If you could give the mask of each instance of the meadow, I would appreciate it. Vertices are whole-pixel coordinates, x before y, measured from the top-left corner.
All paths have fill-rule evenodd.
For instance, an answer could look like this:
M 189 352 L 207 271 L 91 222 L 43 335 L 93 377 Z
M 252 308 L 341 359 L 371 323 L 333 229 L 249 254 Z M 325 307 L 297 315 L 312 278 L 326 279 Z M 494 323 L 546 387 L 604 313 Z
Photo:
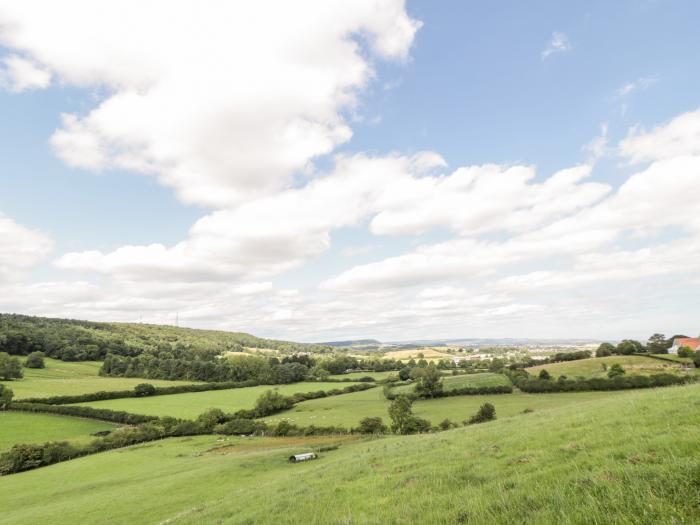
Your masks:
M 422 354 L 423 358 L 427 360 L 436 359 L 452 359 L 451 355 L 447 353 L 427 347 L 420 347 L 422 348 L 409 349 L 390 351 L 383 354 L 383 357 L 387 359 L 408 360 L 413 359 L 417 360 L 421 358 L 418 354 Z
M 569 378 L 575 378 L 579 376 L 588 378 L 597 377 L 605 377 L 611 365 L 620 364 L 628 374 L 641 374 L 646 375 L 658 373 L 680 373 L 684 371 L 681 364 L 677 364 L 671 361 L 661 360 L 650 357 L 637 355 L 621 355 L 586 359 L 540 365 L 524 369 L 533 376 L 539 374 L 540 370 L 545 369 L 554 377 L 565 375 Z M 697 369 L 691 369 L 690 373 L 697 373 Z
M 581 392 L 579 393 L 527 394 L 520 393 L 492 395 L 458 396 L 416 401 L 412 406 L 415 414 L 430 421 L 436 425 L 446 418 L 456 422 L 461 422 L 475 413 L 484 402 L 494 403 L 499 419 L 516 415 L 528 409 L 537 411 L 627 395 L 628 392 Z M 307 401 L 298 404 L 290 410 L 264 418 L 265 422 L 272 423 L 286 420 L 301 426 L 315 425 L 320 426 L 340 425 L 346 427 L 357 426 L 363 417 L 382 417 L 385 423 L 389 423 L 388 410 L 390 402 L 385 398 L 380 387 L 366 391 Z
M 442 379 L 443 383 L 443 390 L 447 392 L 459 388 L 470 387 L 474 388 L 492 386 L 511 386 L 510 380 L 502 374 L 483 372 L 485 373 L 465 374 L 453 376 L 446 376 Z M 394 393 L 406 393 L 414 391 L 415 386 L 411 384 L 404 385 L 394 388 Z
M 94 438 L 90 434 L 100 431 L 113 430 L 117 426 L 112 424 L 94 420 L 45 414 L 37 414 L 17 412 L 0 412 L 0 453 L 9 449 L 15 444 L 43 443 L 47 441 L 68 441 L 72 443 L 84 443 Z
M 333 382 L 301 382 L 284 385 L 264 385 L 252 387 L 158 396 L 139 398 L 125 398 L 101 401 L 79 403 L 77 405 L 123 411 L 137 414 L 159 416 L 168 416 L 186 419 L 193 419 L 210 408 L 218 408 L 228 413 L 243 409 L 252 409 L 258 397 L 264 392 L 270 390 L 278 390 L 282 395 L 318 391 L 328 391 L 334 389 L 341 389 L 349 384 Z
M 667 525 L 700 522 L 700 443 L 697 438 L 700 415 L 694 400 L 700 395 L 700 384 L 612 394 L 580 401 L 574 410 L 564 405 L 440 433 L 344 442 L 330 435 L 310 442 L 300 438 L 219 438 L 211 436 L 169 439 L 98 454 L 0 479 L 0 522 L 62 525 L 104 523 L 107 515 L 111 524 L 141 523 L 320 524 L 332 523 L 417 524 L 604 524 Z M 285 460 L 290 454 L 324 446 L 340 443 L 339 449 L 321 452 L 318 460 L 293 465 Z
M 91 393 L 99 391 L 113 391 L 133 389 L 138 384 L 147 382 L 156 386 L 170 386 L 190 384 L 195 382 L 157 380 L 138 378 L 126 378 L 102 377 L 98 375 L 102 363 L 94 361 L 72 362 L 65 362 L 45 357 L 45 368 L 41 369 L 23 368 L 24 378 L 17 380 L 0 382 L 13 390 L 15 399 L 69 395 L 75 395 Z

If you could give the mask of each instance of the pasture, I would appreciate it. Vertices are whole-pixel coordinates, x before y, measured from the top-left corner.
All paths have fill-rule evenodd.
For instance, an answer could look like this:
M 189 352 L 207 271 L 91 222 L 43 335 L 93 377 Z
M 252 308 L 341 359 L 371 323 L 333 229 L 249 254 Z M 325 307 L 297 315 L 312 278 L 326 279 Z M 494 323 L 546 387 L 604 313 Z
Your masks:
M 427 347 L 421 347 L 421 348 L 398 350 L 390 351 L 383 354 L 383 357 L 388 359 L 405 360 L 413 359 L 418 360 L 422 358 L 418 354 L 422 354 L 423 358 L 427 360 L 438 359 L 452 359 L 451 355 L 445 352 L 439 351 L 433 348 Z
M 443 391 L 449 391 L 455 389 L 467 387 L 471 387 L 475 388 L 479 387 L 496 386 L 511 386 L 510 380 L 502 374 L 492 373 L 484 372 L 486 373 L 464 374 L 453 376 L 447 376 L 443 377 Z M 405 393 L 412 392 L 415 388 L 413 384 L 399 386 L 395 388 L 393 392 L 400 393 Z
M 384 371 L 376 372 L 370 371 L 364 372 L 353 372 L 344 374 L 332 375 L 328 378 L 335 379 L 352 379 L 356 380 L 360 378 L 367 377 L 372 377 L 375 381 L 379 381 L 387 378 L 391 376 L 397 377 L 398 373 L 397 371 Z
M 606 377 L 607 371 L 612 364 L 620 364 L 625 370 L 627 374 L 641 374 L 646 375 L 658 373 L 679 373 L 684 372 L 682 365 L 669 361 L 661 360 L 650 357 L 637 355 L 629 355 L 625 356 L 611 356 L 539 365 L 524 369 L 531 375 L 538 375 L 541 369 L 545 369 L 555 378 L 562 374 L 570 378 L 575 378 L 581 376 L 586 378 L 599 377 Z M 697 369 L 692 369 L 689 373 L 697 373 Z
M 89 435 L 95 432 L 114 429 L 116 425 L 100 421 L 54 415 L 33 413 L 0 411 L 0 453 L 6 451 L 16 444 L 43 443 L 49 441 L 68 441 L 74 443 L 83 443 L 94 438 Z
M 687 407 L 700 393 L 700 384 L 610 395 L 580 403 L 575 410 L 562 406 L 435 434 L 398 436 L 343 443 L 339 438 L 219 438 L 211 436 L 169 439 L 102 453 L 0 479 L 0 505 L 3 523 L 30 523 L 34 525 L 164 523 L 180 525 L 208 523 L 305 524 L 347 523 L 482 524 L 509 525 L 513 523 L 562 524 L 610 523 L 652 525 L 700 522 L 700 497 L 697 492 L 700 412 Z M 289 454 L 340 443 L 339 449 L 322 452 L 318 460 L 300 464 L 287 463 Z
M 193 419 L 210 408 L 218 408 L 228 413 L 243 409 L 253 408 L 256 400 L 263 392 L 277 389 L 282 395 L 290 395 L 296 393 L 340 389 L 353 383 L 346 384 L 333 382 L 303 382 L 285 385 L 264 385 L 252 387 L 179 394 L 155 396 L 142 398 L 127 398 L 81 403 L 78 405 L 125 411 L 137 414 L 160 416 L 168 416 L 186 419 Z
M 172 381 L 137 378 L 124 378 L 102 377 L 98 375 L 101 363 L 88 361 L 78 362 L 65 362 L 45 357 L 45 369 L 35 369 L 23 368 L 24 378 L 17 380 L 0 382 L 13 390 L 15 401 L 27 398 L 85 394 L 100 391 L 113 391 L 133 389 L 137 385 L 141 383 L 149 383 L 155 386 L 171 386 L 195 383 L 188 381 Z
M 495 406 L 499 419 L 516 415 L 527 409 L 540 411 L 626 395 L 627 392 L 581 392 L 577 393 L 529 394 L 524 393 L 492 395 L 457 396 L 415 401 L 412 408 L 415 414 L 430 421 L 436 425 L 446 418 L 459 423 L 474 414 L 483 403 L 489 402 Z M 390 402 L 384 398 L 381 387 L 367 391 L 307 401 L 298 404 L 290 410 L 264 418 L 267 423 L 275 423 L 284 419 L 301 426 L 315 425 L 320 426 L 340 425 L 347 427 L 357 426 L 363 417 L 382 417 L 386 424 L 389 420 L 388 411 Z

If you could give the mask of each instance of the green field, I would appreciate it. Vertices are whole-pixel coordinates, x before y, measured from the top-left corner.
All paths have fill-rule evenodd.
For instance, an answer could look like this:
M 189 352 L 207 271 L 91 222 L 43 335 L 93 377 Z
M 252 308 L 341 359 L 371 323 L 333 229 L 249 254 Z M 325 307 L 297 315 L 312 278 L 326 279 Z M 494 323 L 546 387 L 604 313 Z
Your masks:
M 602 368 L 605 364 L 609 370 L 611 365 L 616 363 L 622 365 L 627 374 L 642 374 L 647 375 L 657 373 L 679 373 L 683 372 L 682 366 L 669 361 L 665 361 L 644 356 L 630 355 L 626 356 L 612 356 L 540 365 L 524 369 L 533 376 L 539 374 L 540 370 L 545 369 L 554 377 L 565 374 L 569 379 L 581 376 L 588 378 L 595 377 L 606 377 L 607 372 Z M 696 373 L 696 369 L 691 369 L 690 373 Z
M 308 450 L 311 444 L 302 439 L 231 438 L 203 437 L 170 439 L 99 454 L 0 479 L 0 523 L 41 525 L 166 523 L 173 524 L 341 524 L 539 524 L 613 524 L 662 525 L 700 523 L 700 442 L 698 437 L 700 385 L 628 392 L 579 401 L 574 411 L 569 405 L 500 419 L 494 422 L 435 434 L 385 438 L 344 444 L 338 449 L 322 453 L 319 460 L 293 465 L 285 460 L 290 453 Z M 316 439 L 315 446 L 334 437 Z
M 510 380 L 502 374 L 491 373 L 485 372 L 486 373 L 466 374 L 451 376 L 447 376 L 443 378 L 443 390 L 448 391 L 460 388 L 469 387 L 506 386 L 511 386 Z M 393 392 L 400 393 L 406 393 L 414 391 L 415 385 L 410 384 L 400 386 L 395 388 Z
M 190 384 L 194 382 L 156 380 L 137 378 L 123 378 L 101 377 L 98 373 L 102 362 L 65 362 L 58 360 L 45 358 L 45 369 L 35 369 L 23 368 L 24 378 L 19 380 L 0 382 L 13 390 L 15 399 L 83 394 L 101 391 L 114 391 L 131 389 L 138 384 L 146 382 L 158 386 L 169 386 Z
M 92 420 L 45 414 L 37 414 L 17 412 L 0 412 L 0 452 L 4 452 L 16 444 L 43 443 L 49 441 L 66 441 L 82 443 L 94 439 L 90 434 L 99 431 L 115 429 L 117 425 Z
M 495 405 L 499 417 L 506 417 L 518 414 L 528 408 L 537 411 L 591 401 L 623 396 L 627 392 L 582 392 L 578 393 L 535 394 L 511 394 L 445 397 L 432 400 L 419 400 L 414 403 L 413 408 L 415 414 L 428 420 L 436 425 L 446 417 L 459 423 L 474 414 L 483 403 L 489 402 Z M 285 419 L 301 426 L 315 425 L 320 426 L 340 425 L 347 427 L 356 426 L 363 417 L 381 417 L 388 423 L 388 410 L 390 402 L 383 396 L 382 389 L 376 389 L 344 395 L 307 401 L 298 404 L 290 410 L 264 419 L 270 424 Z
M 365 377 L 371 377 L 377 381 L 385 379 L 391 376 L 398 376 L 398 371 L 389 371 L 375 372 L 369 371 L 367 372 L 354 372 L 345 374 L 333 375 L 329 376 L 329 378 L 336 379 L 357 379 Z
M 243 409 L 253 408 L 256 400 L 264 391 L 275 389 L 285 395 L 303 392 L 322 391 L 343 388 L 350 385 L 333 382 L 302 382 L 292 384 L 272 386 L 268 385 L 252 387 L 191 393 L 157 396 L 142 398 L 128 398 L 82 403 L 79 405 L 116 410 L 121 410 L 137 414 L 160 416 L 169 416 L 187 419 L 193 419 L 210 408 L 218 408 L 228 413 Z

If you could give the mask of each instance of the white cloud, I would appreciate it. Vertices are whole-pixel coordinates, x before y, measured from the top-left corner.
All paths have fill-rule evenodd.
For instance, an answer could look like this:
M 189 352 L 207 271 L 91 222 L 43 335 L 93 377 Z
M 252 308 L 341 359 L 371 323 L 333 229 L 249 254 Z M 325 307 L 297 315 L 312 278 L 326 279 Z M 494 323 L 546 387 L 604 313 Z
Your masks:
M 541 53 L 541 59 L 544 60 L 553 54 L 566 52 L 572 49 L 572 46 L 566 34 L 556 31 L 553 32 L 550 40 L 547 46 Z
M 11 55 L 0 60 L 0 88 L 4 87 L 12 92 L 20 92 L 33 89 L 42 89 L 48 87 L 51 81 L 51 75 L 49 71 L 28 60 L 16 55 Z
M 625 139 L 620 142 L 619 149 L 619 154 L 630 159 L 630 163 L 639 163 L 687 155 L 700 155 L 700 109 L 678 115 L 669 122 L 656 127 L 652 131 L 647 131 L 640 127 L 632 128 Z
M 403 0 L 360 0 L 355 2 L 316 0 L 293 2 L 214 3 L 150 1 L 96 2 L 75 0 L 58 4 L 28 0 L 0 3 L 0 43 L 32 59 L 23 63 L 23 87 L 45 87 L 49 72 L 65 83 L 88 87 L 106 87 L 107 97 L 85 114 L 64 114 L 63 126 L 50 139 L 58 155 L 70 165 L 95 170 L 119 167 L 153 175 L 163 184 L 174 188 L 182 200 L 214 207 L 225 207 L 282 189 L 315 157 L 328 153 L 353 135 L 342 113 L 355 107 L 357 95 L 373 77 L 372 59 L 405 60 L 420 23 L 407 17 Z
M 17 223 L 10 218 L 0 213 L 0 283 L 16 279 L 48 255 L 53 245 L 52 240 L 45 234 L 39 231 L 28 228 Z
M 634 92 L 648 89 L 651 86 L 658 82 L 658 78 L 652 77 L 641 77 L 626 84 L 618 89 L 616 93 L 617 93 L 618 97 L 625 97 L 630 95 Z

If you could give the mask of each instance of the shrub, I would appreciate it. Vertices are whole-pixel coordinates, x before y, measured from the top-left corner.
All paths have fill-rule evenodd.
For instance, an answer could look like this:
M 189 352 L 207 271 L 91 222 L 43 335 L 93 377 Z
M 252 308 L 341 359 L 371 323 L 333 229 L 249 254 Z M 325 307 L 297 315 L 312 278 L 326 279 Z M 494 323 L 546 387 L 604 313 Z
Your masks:
M 613 363 L 615 364 L 612 364 L 607 374 L 608 377 L 612 379 L 613 378 L 624 375 L 626 373 L 623 367 L 618 363 Z
M 361 420 L 359 425 L 355 431 L 362 434 L 382 434 L 387 432 L 387 426 L 383 422 L 382 417 L 366 417 Z
M 281 394 L 276 390 L 269 390 L 260 395 L 256 401 L 255 410 L 257 417 L 262 417 L 273 414 L 280 411 L 286 410 L 292 407 L 295 401 Z
M 23 375 L 19 358 L 10 356 L 7 352 L 0 352 L 0 380 L 22 379 Z
M 136 397 L 143 397 L 155 395 L 157 391 L 155 386 L 151 384 L 146 383 L 142 383 L 134 386 L 134 392 Z
M 546 369 L 541 369 L 538 376 L 540 380 L 549 380 L 551 379 L 551 375 L 549 373 Z
M 268 427 L 264 422 L 247 419 L 232 419 L 215 427 L 214 431 L 219 434 L 232 435 L 244 435 L 259 434 L 265 432 Z
M 25 367 L 35 369 L 41 369 L 45 368 L 44 357 L 43 352 L 37 351 L 30 353 L 27 357 L 25 361 Z
M 494 406 L 489 403 L 484 403 L 480 408 L 477 413 L 473 416 L 467 421 L 464 423 L 470 425 L 484 422 L 494 420 L 496 419 L 496 411 Z
M 13 396 L 13 391 L 9 388 L 1 384 L 0 385 L 0 410 L 4 410 L 11 403 Z
M 448 430 L 452 428 L 456 428 L 458 426 L 457 423 L 452 422 L 450 419 L 447 418 L 442 421 L 438 425 L 441 430 Z
M 692 349 L 691 348 L 686 346 L 683 346 L 678 349 L 677 353 L 678 357 L 689 358 L 693 357 L 694 353 Z

